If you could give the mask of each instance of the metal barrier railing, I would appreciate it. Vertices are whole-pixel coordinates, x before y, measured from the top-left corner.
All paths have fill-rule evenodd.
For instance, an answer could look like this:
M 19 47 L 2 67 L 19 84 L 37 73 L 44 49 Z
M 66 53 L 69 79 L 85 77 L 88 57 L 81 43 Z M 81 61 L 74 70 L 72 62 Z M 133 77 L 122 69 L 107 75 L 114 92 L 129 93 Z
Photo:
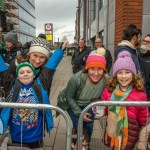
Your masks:
M 90 104 L 86 107 L 84 109 L 81 114 L 79 118 L 78 124 L 77 137 L 77 150 L 81 150 L 82 148 L 83 130 L 83 119 L 86 112 L 91 108 L 95 106 L 150 106 L 150 102 L 136 101 L 137 102 L 133 101 L 128 101 L 130 102 L 124 101 L 98 101 L 100 102 L 95 102 Z
M 14 103 L 0 102 L 0 108 L 22 108 L 37 109 L 49 109 L 58 111 L 64 118 L 66 121 L 66 126 L 67 128 L 66 137 L 67 135 L 66 140 L 67 138 L 66 145 L 66 150 L 70 150 L 71 144 L 72 129 L 72 125 L 69 115 L 60 108 L 52 105 L 42 104 L 36 104 L 20 103 Z

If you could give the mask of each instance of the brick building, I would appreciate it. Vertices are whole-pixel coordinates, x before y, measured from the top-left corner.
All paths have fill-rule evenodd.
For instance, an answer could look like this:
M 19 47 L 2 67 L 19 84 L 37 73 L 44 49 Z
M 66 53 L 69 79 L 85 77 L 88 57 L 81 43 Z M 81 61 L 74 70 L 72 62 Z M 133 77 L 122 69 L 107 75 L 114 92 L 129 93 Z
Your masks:
M 142 36 L 144 36 L 148 33 L 150 33 L 149 27 L 148 24 L 150 24 L 150 10 L 149 8 L 150 4 L 150 0 L 78 0 L 78 4 L 75 24 L 76 22 L 76 33 L 75 38 L 78 44 L 79 39 L 81 38 L 85 38 L 88 45 L 91 45 L 94 49 L 94 44 L 95 38 L 100 37 L 103 39 L 103 42 L 106 48 L 110 50 L 113 57 L 115 47 L 122 39 L 122 33 L 126 26 L 130 24 L 131 23 L 135 24 L 142 29 Z

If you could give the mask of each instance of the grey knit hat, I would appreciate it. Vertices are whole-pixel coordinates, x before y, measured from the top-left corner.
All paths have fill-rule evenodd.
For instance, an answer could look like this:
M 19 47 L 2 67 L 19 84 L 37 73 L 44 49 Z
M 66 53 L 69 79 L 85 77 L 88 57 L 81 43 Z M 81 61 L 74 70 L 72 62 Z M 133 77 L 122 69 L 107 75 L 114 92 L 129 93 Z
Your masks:
M 14 30 L 13 30 L 9 32 L 5 35 L 4 40 L 12 43 L 16 45 L 18 44 L 18 39 L 17 32 Z
M 38 37 L 34 39 L 33 39 L 31 43 L 30 50 L 29 48 L 29 53 L 38 52 L 42 53 L 43 54 L 48 58 L 50 57 L 50 43 L 46 40 L 42 38 Z

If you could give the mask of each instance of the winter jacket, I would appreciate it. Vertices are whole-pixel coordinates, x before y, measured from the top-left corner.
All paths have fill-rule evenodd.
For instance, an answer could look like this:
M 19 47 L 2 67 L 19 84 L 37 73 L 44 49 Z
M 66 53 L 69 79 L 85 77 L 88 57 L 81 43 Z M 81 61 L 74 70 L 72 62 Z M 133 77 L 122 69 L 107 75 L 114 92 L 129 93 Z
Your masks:
M 49 61 L 48 61 L 38 77 L 35 79 L 32 85 L 32 88 L 40 104 L 50 104 L 50 102 L 48 96 L 48 92 L 52 81 L 53 75 L 57 66 L 61 60 L 64 54 L 64 52 L 60 49 L 59 49 L 55 51 L 55 52 Z M 16 102 L 18 95 L 18 93 L 22 85 L 17 79 L 15 79 L 13 75 L 12 75 L 4 64 L 4 62 L 0 56 L 1 69 L 0 67 L 0 69 L 1 75 L 3 79 L 2 82 L 5 89 L 8 94 L 8 95 L 6 98 L 7 101 L 9 96 L 9 101 L 14 102 Z M 4 108 L 1 114 L 4 126 L 4 133 L 6 130 L 6 128 L 9 122 L 10 116 L 10 108 Z M 45 114 L 47 129 L 49 133 L 52 128 L 53 128 L 53 120 L 52 115 L 50 110 L 45 110 Z M 13 86 L 13 91 L 15 92 L 12 92 L 12 88 Z
M 19 53 L 21 53 L 21 47 L 13 47 L 15 48 L 11 48 L 10 51 L 7 50 L 4 55 L 4 59 L 5 63 L 9 65 L 12 61 L 17 55 Z
M 133 150 L 134 146 L 136 143 L 138 139 L 139 135 L 140 128 L 141 126 L 145 126 L 147 119 L 147 109 L 146 107 L 138 106 L 127 106 L 126 108 L 128 119 L 128 141 L 125 150 Z M 133 88 L 131 92 L 128 96 L 125 101 L 147 101 L 147 97 L 146 93 L 139 91 L 134 88 Z M 112 93 L 109 92 L 107 88 L 105 88 L 102 94 L 101 100 L 104 100 L 109 101 L 111 97 Z M 107 115 L 108 113 L 108 109 L 106 106 L 105 114 Z
M 6 52 L 6 46 L 2 40 L 0 40 L 1 49 L 0 50 L 0 54 L 3 58 L 3 54 L 7 53 Z
M 83 50 L 80 52 L 80 48 L 76 49 L 74 52 L 73 56 L 72 57 L 72 61 L 71 62 L 73 67 L 72 70 L 73 68 L 73 73 L 76 73 L 83 69 L 85 65 L 86 60 L 88 56 L 91 51 L 91 49 L 89 49 L 86 45 Z
M 117 59 L 120 52 L 125 51 L 131 52 L 130 53 L 132 57 L 133 63 L 134 61 L 136 68 L 138 74 L 139 72 L 142 76 L 142 77 L 144 80 L 145 82 L 145 77 L 144 70 L 142 65 L 140 56 L 136 48 L 134 48 L 132 44 L 128 41 L 125 40 L 123 41 L 119 44 L 118 45 L 115 52 L 115 59 Z
M 106 50 L 105 59 L 106 57 L 106 71 L 109 73 L 111 69 L 112 65 L 112 58 L 111 54 L 109 50 Z
M 69 81 L 67 86 L 63 92 L 62 98 L 59 94 L 58 100 L 58 104 L 56 104 L 64 110 L 68 110 L 67 109 L 71 108 L 74 114 L 74 115 L 79 116 L 81 114 L 82 110 L 80 107 L 81 106 L 85 106 L 89 104 L 90 104 L 92 99 L 97 99 L 101 97 L 101 94 L 106 85 L 106 80 L 109 78 L 108 75 L 105 74 L 98 83 L 92 86 L 92 89 L 88 88 L 89 89 L 86 89 L 88 81 L 89 78 L 87 73 L 84 73 L 81 71 L 72 76 L 72 77 Z M 85 92 L 86 90 L 88 91 L 87 95 L 90 94 L 90 97 L 82 96 L 83 89 Z M 95 90 L 94 94 L 92 96 L 93 90 Z M 98 94 L 96 96 L 96 94 L 98 90 Z M 87 98 L 82 98 L 85 97 Z M 98 84 L 98 88 L 97 86 Z
M 149 102 L 150 100 L 150 66 L 149 68 L 150 64 L 150 49 L 146 51 L 146 50 L 141 49 L 139 50 L 140 52 L 141 61 L 142 63 L 145 75 L 146 83 L 146 90 Z

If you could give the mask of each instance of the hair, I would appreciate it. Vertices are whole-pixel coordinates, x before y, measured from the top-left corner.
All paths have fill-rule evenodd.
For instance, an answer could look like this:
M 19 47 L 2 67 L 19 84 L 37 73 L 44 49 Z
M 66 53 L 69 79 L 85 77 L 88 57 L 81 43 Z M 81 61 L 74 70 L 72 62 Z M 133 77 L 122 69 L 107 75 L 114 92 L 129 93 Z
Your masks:
M 85 44 L 86 42 L 84 38 L 80 39 L 80 40 L 84 41 Z
M 22 62 L 27 61 L 29 62 L 30 57 L 31 53 L 27 53 L 25 57 L 21 55 L 17 55 L 16 57 L 17 61 L 18 64 Z M 46 56 L 46 60 L 45 63 L 39 68 L 42 69 L 43 69 L 44 65 L 46 64 L 48 60 Z
M 143 80 L 139 74 L 135 74 L 137 75 L 133 75 L 133 79 L 131 83 L 130 84 L 130 85 L 140 91 L 144 91 L 144 84 Z M 116 76 L 114 77 L 109 79 L 107 83 L 107 87 L 109 92 L 113 92 L 116 87 L 119 83 Z
M 143 34 L 141 33 L 141 29 L 139 29 L 136 25 L 132 24 L 131 24 L 128 26 L 127 27 L 123 32 L 123 36 L 122 39 L 125 40 L 126 40 L 130 41 L 134 35 L 135 36 L 138 37 L 139 34 Z
M 144 37 L 147 38 L 145 37 L 150 37 L 150 34 L 148 34 Z
M 41 33 L 41 34 L 38 35 L 38 37 L 45 39 L 46 39 L 46 35 Z

